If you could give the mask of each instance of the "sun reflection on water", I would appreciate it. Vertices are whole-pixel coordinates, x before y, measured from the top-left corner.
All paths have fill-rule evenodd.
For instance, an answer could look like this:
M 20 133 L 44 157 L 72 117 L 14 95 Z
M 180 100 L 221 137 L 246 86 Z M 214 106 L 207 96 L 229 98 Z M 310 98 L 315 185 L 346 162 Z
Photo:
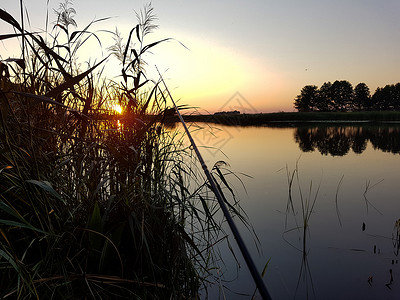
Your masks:
M 122 124 L 120 120 L 118 119 L 116 124 L 117 126 L 117 130 L 122 130 Z

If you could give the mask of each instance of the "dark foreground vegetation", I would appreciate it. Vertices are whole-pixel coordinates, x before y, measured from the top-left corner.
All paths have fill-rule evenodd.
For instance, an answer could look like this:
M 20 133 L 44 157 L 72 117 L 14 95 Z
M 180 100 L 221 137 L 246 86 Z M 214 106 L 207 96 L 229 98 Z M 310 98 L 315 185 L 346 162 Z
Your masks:
M 51 32 L 32 33 L 4 10 L 0 10 L 1 24 L 11 25 L 14 31 L 0 36 L 0 40 L 18 39 L 21 45 L 21 57 L 0 60 L 0 299 L 196 299 L 216 261 L 212 247 L 221 237 L 221 228 L 214 218 L 217 210 L 201 177 L 197 175 L 195 166 L 188 165 L 188 153 L 175 133 L 164 128 L 163 121 L 170 111 L 165 94 L 159 82 L 146 78 L 144 68 L 145 53 L 163 41 L 144 43 L 145 38 L 155 27 L 153 10 L 149 5 L 137 15 L 138 23 L 131 31 L 124 45 L 122 36 L 115 35 L 116 45 L 109 49 L 120 61 L 122 70 L 121 83 L 105 79 L 101 72 L 105 60 L 90 64 L 82 71 L 76 59 L 79 48 L 92 39 L 101 44 L 100 40 L 90 29 L 92 23 L 81 30 L 75 29 L 74 10 L 66 0 L 56 12 L 57 20 Z M 122 105 L 124 112 L 124 118 L 100 120 L 96 116 L 114 113 L 108 109 L 114 104 Z M 237 212 L 232 204 L 233 213 Z
M 248 114 L 233 114 L 229 113 L 225 114 L 222 113 L 209 115 L 187 115 L 184 117 L 187 122 L 205 122 L 236 126 L 296 126 L 300 123 L 321 123 L 338 122 L 345 123 L 364 122 L 373 123 L 400 122 L 400 112 L 394 111 L 365 111 L 363 112 L 288 112 L 270 113 Z

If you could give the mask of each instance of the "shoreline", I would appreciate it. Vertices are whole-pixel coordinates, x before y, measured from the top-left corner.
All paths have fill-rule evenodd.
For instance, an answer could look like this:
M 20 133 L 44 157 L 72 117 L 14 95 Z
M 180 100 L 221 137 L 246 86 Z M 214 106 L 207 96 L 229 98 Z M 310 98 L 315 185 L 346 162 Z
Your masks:
M 225 114 L 193 115 L 184 115 L 183 117 L 186 122 L 198 122 L 211 123 L 235 126 L 263 126 L 283 124 L 287 125 L 293 123 L 297 125 L 304 123 L 305 124 L 319 123 L 328 124 L 344 124 L 348 123 L 367 124 L 375 123 L 378 124 L 387 123 L 400 124 L 400 111 L 363 111 L 361 112 L 289 112 L 269 113 L 247 114 L 235 114 L 229 113 Z M 171 120 L 172 122 L 179 121 L 177 117 Z

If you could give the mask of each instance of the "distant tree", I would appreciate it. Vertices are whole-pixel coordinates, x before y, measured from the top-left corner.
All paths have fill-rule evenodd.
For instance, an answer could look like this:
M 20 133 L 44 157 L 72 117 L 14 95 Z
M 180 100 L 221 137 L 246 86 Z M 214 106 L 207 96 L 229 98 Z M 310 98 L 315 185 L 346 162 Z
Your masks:
M 379 110 L 400 110 L 400 83 L 388 85 L 382 88 L 378 87 L 372 96 L 371 95 L 369 88 L 365 83 L 358 83 L 354 89 L 351 83 L 345 80 L 336 80 L 333 84 L 329 81 L 324 83 L 319 89 L 314 85 L 308 85 L 302 88 L 300 95 L 297 95 L 294 101 L 294 107 L 299 111 L 349 111 L 370 109 Z
M 371 97 L 371 104 L 374 110 L 379 110 L 381 109 L 383 100 L 385 97 L 384 98 L 383 88 L 379 87 L 378 86 L 374 93 Z
M 331 89 L 333 105 L 335 111 L 347 111 L 353 100 L 353 88 L 350 82 L 343 80 L 339 81 L 337 80 L 332 84 Z
M 390 110 L 392 109 L 393 95 L 395 92 L 395 86 L 393 85 L 386 85 L 386 86 L 382 88 L 378 87 L 372 97 L 372 101 L 374 109 L 381 110 Z
M 332 110 L 332 91 L 331 86 L 332 88 L 332 83 L 330 82 L 326 82 L 319 88 L 318 92 L 318 96 L 316 106 L 319 111 L 328 111 Z
M 400 110 L 400 83 L 396 83 L 394 87 L 394 92 L 392 101 L 393 109 L 396 110 Z
M 354 91 L 353 105 L 352 109 L 358 110 L 367 109 L 371 107 L 371 97 L 369 87 L 364 83 L 360 83 L 355 86 Z
M 294 102 L 294 107 L 300 112 L 304 112 L 311 111 L 315 110 L 315 103 L 317 102 L 318 94 L 318 87 L 314 85 L 308 85 L 304 87 L 303 87 L 301 91 L 300 95 L 297 95 Z

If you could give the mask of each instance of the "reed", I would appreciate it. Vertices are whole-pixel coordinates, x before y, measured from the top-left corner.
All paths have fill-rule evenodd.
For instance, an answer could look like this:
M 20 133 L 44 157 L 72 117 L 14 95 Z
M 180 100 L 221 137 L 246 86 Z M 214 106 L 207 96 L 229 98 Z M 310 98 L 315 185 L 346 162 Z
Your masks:
M 146 44 L 146 37 L 156 28 L 154 10 L 149 4 L 137 16 L 138 24 L 131 30 L 125 45 L 121 36 L 115 35 L 116 44 L 109 49 L 111 54 L 119 58 L 122 66 L 122 82 L 107 80 L 101 70 L 108 57 L 80 71 L 77 54 L 90 38 L 101 44 L 99 37 L 90 30 L 95 20 L 79 31 L 73 18 L 75 13 L 68 0 L 58 8 L 56 25 L 51 32 L 35 33 L 29 31 L 6 11 L 0 9 L 0 20 L 14 27 L 15 33 L 1 35 L 0 40 L 16 38 L 22 41 L 21 57 L 0 61 L 0 225 L 0 298 L 24 299 L 83 298 L 148 298 L 152 299 L 181 298 L 199 298 L 199 288 L 206 286 L 209 273 L 218 259 L 213 246 L 221 240 L 222 224 L 215 219 L 217 208 L 205 183 L 190 162 L 190 151 L 184 147 L 178 134 L 164 126 L 164 120 L 172 114 L 158 81 L 147 78 L 145 70 L 145 55 L 150 50 L 168 39 Z M 124 107 L 122 116 L 106 108 L 116 103 Z M 240 212 L 233 203 L 230 208 L 243 220 Z
M 302 253 L 302 259 L 295 295 L 296 296 L 300 286 L 301 280 L 304 284 L 307 300 L 312 294 L 315 299 L 315 292 L 311 269 L 308 262 L 308 255 L 310 250 L 308 248 L 308 241 L 310 233 L 310 219 L 314 211 L 314 209 L 318 196 L 322 178 L 317 187 L 313 189 L 313 182 L 311 181 L 306 195 L 304 194 L 300 179 L 298 163 L 300 158 L 296 162 L 295 169 L 291 173 L 288 167 L 286 167 L 288 186 L 288 201 L 286 206 L 285 235 L 293 231 L 298 231 L 300 245 L 297 246 L 289 242 L 288 243 L 297 250 Z M 289 216 L 293 217 L 295 224 L 294 228 L 287 229 Z M 299 206 L 300 213 L 296 212 Z M 301 220 L 297 221 L 298 215 Z M 297 192 L 292 189 L 296 188 Z

